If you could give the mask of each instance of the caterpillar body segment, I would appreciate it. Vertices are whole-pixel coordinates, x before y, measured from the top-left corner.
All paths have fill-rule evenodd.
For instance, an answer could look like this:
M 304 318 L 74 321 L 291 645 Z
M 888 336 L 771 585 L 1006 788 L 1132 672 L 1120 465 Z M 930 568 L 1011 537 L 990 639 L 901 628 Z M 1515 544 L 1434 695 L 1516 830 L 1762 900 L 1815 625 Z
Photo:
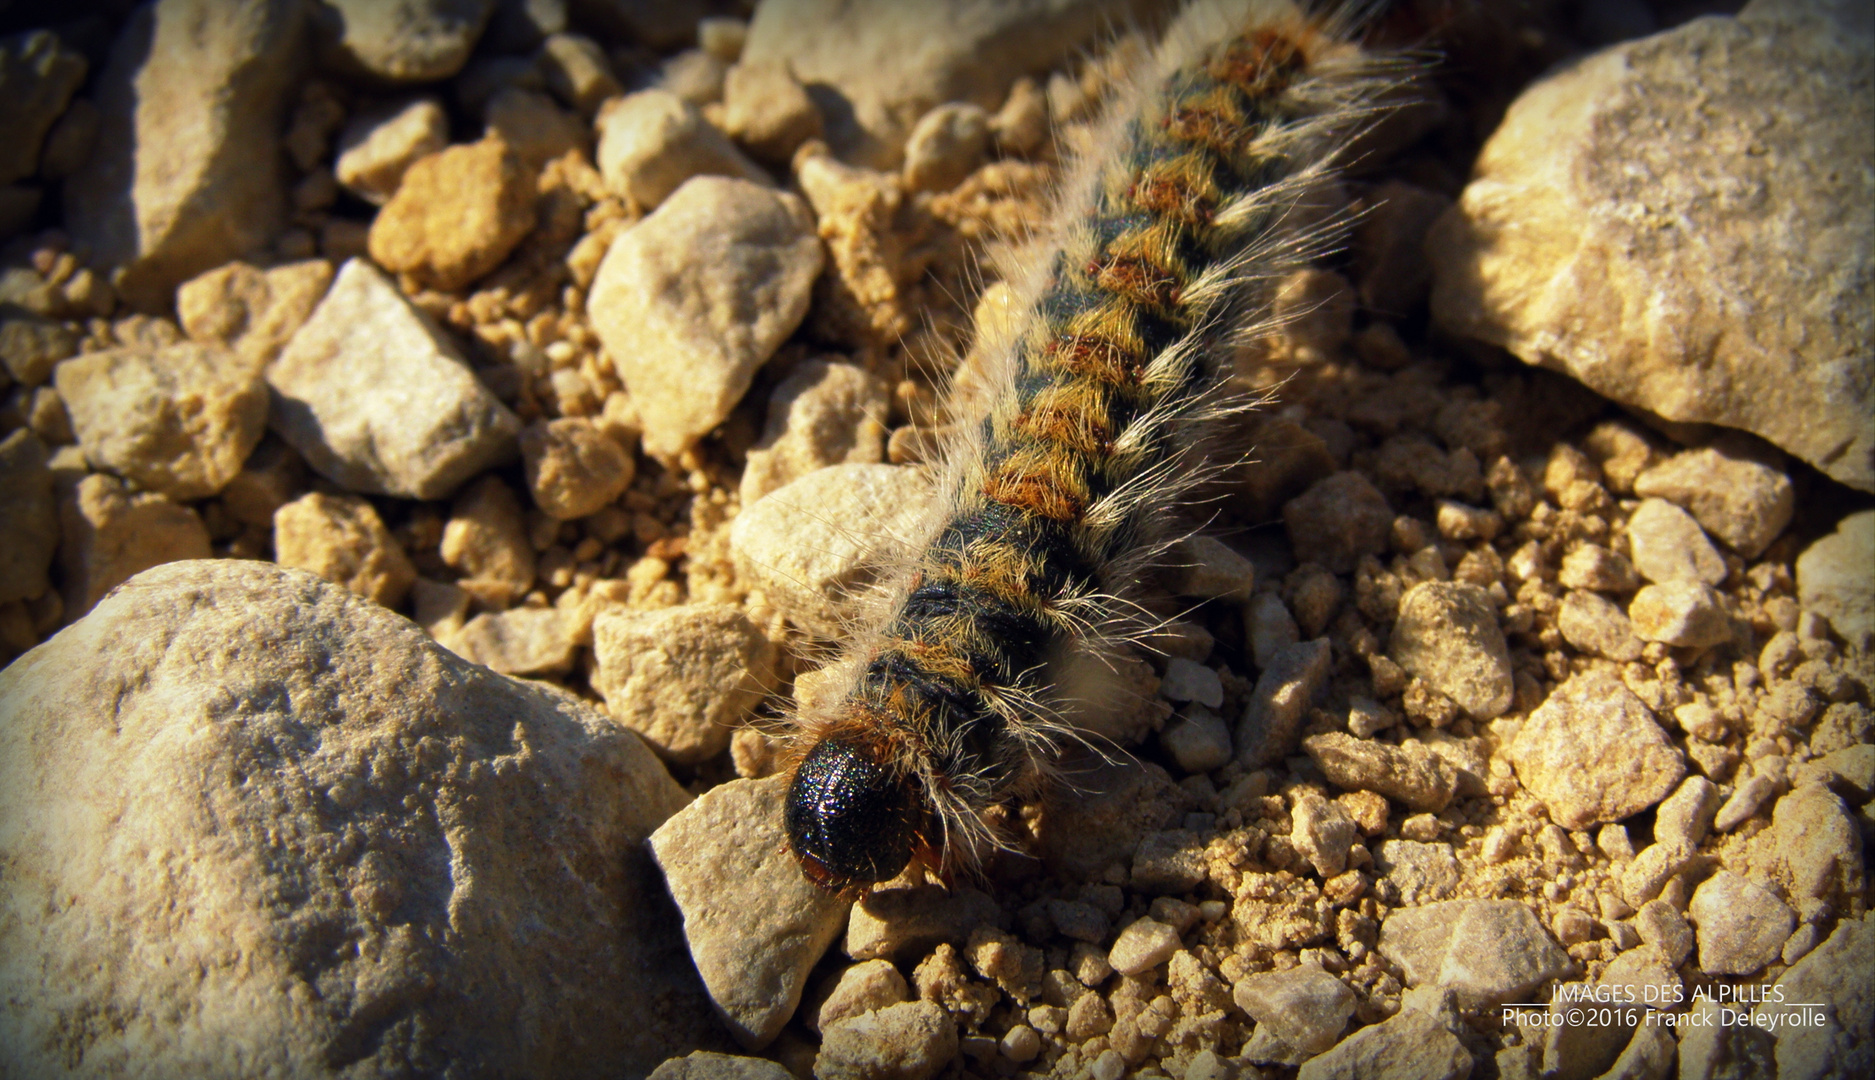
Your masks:
M 1168 519 L 1205 472 L 1202 443 L 1216 426 L 1248 405 L 1228 392 L 1229 350 L 1272 329 L 1268 299 L 1275 281 L 1334 242 L 1335 227 L 1308 227 L 1299 209 L 1330 174 L 1338 156 L 1375 114 L 1390 68 L 1345 42 L 1345 20 L 1307 15 L 1287 2 L 1197 4 L 1179 18 L 1135 86 L 1115 96 L 1100 138 L 1063 187 L 1051 231 L 1032 244 L 1023 273 L 1010 277 L 1025 314 L 996 353 L 997 366 L 946 460 L 935 517 L 899 573 L 880 626 L 854 646 L 857 672 L 849 692 L 833 707 L 800 718 L 804 751 L 794 772 L 785 815 L 788 840 L 810 880 L 850 896 L 897 875 L 916 857 L 942 874 L 971 869 L 1000 841 L 984 813 L 1039 792 L 1064 741 L 1086 741 L 1066 703 L 1099 699 L 1084 686 L 1058 689 L 1064 676 L 1153 629 L 1135 600 L 1141 578 L 1180 535 Z

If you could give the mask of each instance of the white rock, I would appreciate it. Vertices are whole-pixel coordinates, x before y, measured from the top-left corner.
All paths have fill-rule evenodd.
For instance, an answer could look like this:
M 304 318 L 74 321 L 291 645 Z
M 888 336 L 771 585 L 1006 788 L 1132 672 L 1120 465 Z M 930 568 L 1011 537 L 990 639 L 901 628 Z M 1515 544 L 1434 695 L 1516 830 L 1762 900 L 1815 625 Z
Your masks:
M 721 423 L 746 391 L 755 372 L 800 323 L 825 256 L 807 209 L 798 198 L 740 180 L 708 176 L 689 181 L 655 212 L 616 238 L 600 267 L 588 303 L 592 323 L 632 397 L 644 424 L 643 447 L 654 456 L 673 457 Z
M 1369 1077 L 1387 1077 L 1402 1080 L 1462 1080 L 1470 1075 L 1474 1061 L 1462 1042 L 1438 1019 L 1416 1009 L 1406 1009 L 1387 1021 L 1364 1028 L 1326 1052 L 1304 1063 L 1298 1073 L 1298 1080 L 1362 1080 Z
M 465 659 L 504 674 L 522 676 L 561 674 L 572 668 L 577 648 L 578 613 L 555 607 L 522 607 L 498 612 L 484 612 L 471 618 L 445 640 L 448 647 Z
M 1355 1010 L 1355 994 L 1343 982 L 1319 968 L 1305 964 L 1287 971 L 1256 974 L 1235 985 L 1233 1001 L 1256 1021 L 1255 1042 L 1258 1052 L 1253 1054 L 1248 1046 L 1244 1056 L 1261 1063 L 1295 1064 L 1321 1053 L 1333 1046 Z
M 1774 1015 L 1784 1023 L 1772 1029 L 1778 1033 L 1776 1053 L 1778 1075 L 1786 1080 L 1821 1080 L 1825 1077 L 1867 1075 L 1875 1065 L 1875 1044 L 1867 1035 L 1875 1024 L 1875 994 L 1868 977 L 1871 956 L 1875 954 L 1875 920 L 1867 918 L 1841 920 L 1826 941 L 1785 972 L 1777 982 L 1782 1001 L 1761 1003 L 1755 1011 L 1768 1022 Z M 1791 1008 L 1787 1003 L 1827 1003 L 1825 1010 Z M 1814 1023 L 1818 1011 L 1824 1012 L 1823 1023 Z M 1795 1023 L 1799 1014 L 1811 1023 Z
M 857 365 L 821 360 L 799 362 L 770 395 L 767 417 L 760 441 L 750 449 L 740 488 L 742 506 L 749 506 L 770 492 L 816 469 L 843 463 L 877 464 L 884 459 L 884 426 L 888 412 L 886 388 L 881 381 Z
M 873 959 L 856 963 L 844 969 L 820 1006 L 808 1019 L 809 1025 L 819 1034 L 830 1024 L 908 1000 L 909 989 L 904 977 L 889 960 Z
M 1167 661 L 1165 674 L 1160 681 L 1159 694 L 1171 702 L 1193 702 L 1214 709 L 1222 707 L 1223 695 L 1221 678 L 1216 670 L 1182 657 L 1172 657 Z
M 943 1008 L 931 1000 L 900 1003 L 831 1025 L 826 1031 L 814 1064 L 815 1080 L 929 1080 L 957 1057 L 959 1045 L 956 1023 Z
M 80 1051 L 88 1062 L 133 1061 L 153 1075 L 324 1075 L 340 1057 L 368 1073 L 408 1070 L 411 1061 L 470 1061 L 514 1075 L 574 1073 L 596 1062 L 636 1074 L 705 1036 L 700 987 L 656 946 L 664 901 L 643 848 L 646 835 L 687 798 L 642 744 L 572 698 L 474 669 L 428 640 L 416 625 L 307 574 L 246 560 L 168 565 L 140 576 L 83 619 L 0 674 L 0 851 L 11 868 L 0 935 L 0 984 L 8 999 L 9 1066 L 27 1076 L 58 1075 Z M 120 1022 L 74 1032 L 69 1017 L 107 1010 Z M 392 1018 L 405 1034 L 360 1042 L 357 1033 Z
M 1640 638 L 1676 646 L 1702 647 L 1720 644 L 1732 638 L 1732 627 L 1721 598 L 1712 588 L 1697 581 L 1678 579 L 1646 586 L 1637 592 L 1628 609 L 1628 616 L 1634 633 Z
M 1576 588 L 1566 594 L 1556 616 L 1557 629 L 1568 643 L 1585 652 L 1621 662 L 1639 660 L 1643 647 L 1627 614 L 1612 602 L 1596 593 Z
M 1115 970 L 1126 975 L 1135 975 L 1167 961 L 1181 947 L 1179 933 L 1176 928 L 1149 918 L 1141 918 L 1121 930 L 1107 957 Z
M 1295 621 L 1277 593 L 1265 590 L 1254 595 L 1245 611 L 1244 621 L 1254 663 L 1259 670 L 1267 668 L 1279 650 L 1300 641 L 1300 633 Z
M 1480 1008 L 1523 999 L 1519 996 L 1567 970 L 1571 961 L 1526 906 L 1514 900 L 1452 900 L 1393 911 L 1383 922 L 1377 947 L 1383 956 L 1402 967 L 1409 986 L 1434 985 L 1451 988 L 1462 1008 Z
M 739 1042 L 753 1050 L 766 1045 L 781 1031 L 798 1006 L 809 972 L 840 931 L 849 905 L 810 884 L 789 852 L 782 832 L 782 805 L 791 778 L 779 776 L 756 780 L 735 780 L 712 789 L 661 826 L 651 837 L 651 849 L 683 918 L 685 939 L 715 1008 Z
M 355 258 L 342 267 L 328 294 L 265 374 L 275 393 L 272 427 L 318 471 L 352 491 L 424 499 L 444 498 L 470 476 L 514 456 L 520 421 L 477 381 L 438 329 L 398 292 L 382 272 Z

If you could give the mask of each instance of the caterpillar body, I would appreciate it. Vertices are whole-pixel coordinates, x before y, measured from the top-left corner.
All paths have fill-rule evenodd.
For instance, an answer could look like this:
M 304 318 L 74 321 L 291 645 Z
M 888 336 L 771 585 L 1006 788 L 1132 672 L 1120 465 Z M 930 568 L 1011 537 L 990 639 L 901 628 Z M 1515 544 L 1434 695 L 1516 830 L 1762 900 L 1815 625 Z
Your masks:
M 1204 3 L 1181 14 L 1132 89 L 1114 95 L 1100 138 L 1062 186 L 1052 227 L 1034 242 L 1026 275 L 1011 280 L 1024 314 L 1006 334 L 983 402 L 946 455 L 936 516 L 893 581 L 880 627 L 855 644 L 854 684 L 836 704 L 798 719 L 803 734 L 784 809 L 786 837 L 807 878 L 826 889 L 854 896 L 899 874 L 916 858 L 941 874 L 970 869 L 1001 841 L 983 816 L 990 808 L 1037 794 L 1064 742 L 1084 739 L 1064 705 L 1063 678 L 1153 627 L 1138 599 L 1139 582 L 1180 534 L 1166 522 L 1205 473 L 1203 442 L 1247 403 L 1229 385 L 1230 351 L 1274 330 L 1269 301 L 1276 280 L 1333 244 L 1336 228 L 1306 225 L 1299 211 L 1378 110 L 1391 68 L 1346 41 L 1347 17 L 1309 15 L 1290 2 Z

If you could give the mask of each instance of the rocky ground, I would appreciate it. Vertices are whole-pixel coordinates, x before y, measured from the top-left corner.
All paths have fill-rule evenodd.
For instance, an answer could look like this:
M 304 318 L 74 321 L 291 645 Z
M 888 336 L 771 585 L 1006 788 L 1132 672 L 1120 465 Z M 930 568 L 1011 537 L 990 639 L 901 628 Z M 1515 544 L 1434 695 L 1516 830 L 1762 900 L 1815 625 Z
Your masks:
M 42 27 L 0 8 L 0 228 L 0 1067 L 4 1075 L 444 1075 L 730 1077 L 1827 1077 L 1875 1070 L 1875 937 L 1865 859 L 1875 806 L 1874 124 L 1868 20 L 1830 3 L 1393 4 L 1372 26 L 1374 44 L 1437 53 L 1337 193 L 1356 221 L 1345 252 L 1282 283 L 1286 330 L 1238 358 L 1241 385 L 1279 393 L 1238 435 L 1255 457 L 1216 484 L 1209 525 L 1159 576 L 1168 625 L 1127 674 L 1140 702 L 1102 731 L 1127 753 L 1065 762 L 1073 785 L 1001 821 L 1023 851 L 950 888 L 907 876 L 851 906 L 809 888 L 779 841 L 781 716 L 834 683 L 823 665 L 882 554 L 924 506 L 949 383 L 972 393 L 973 343 L 1008 317 L 1001 273 L 1115 78 L 1139 58 L 1163 5 L 1093 1 L 845 7 L 827 0 L 645 4 L 619 0 L 163 0 Z

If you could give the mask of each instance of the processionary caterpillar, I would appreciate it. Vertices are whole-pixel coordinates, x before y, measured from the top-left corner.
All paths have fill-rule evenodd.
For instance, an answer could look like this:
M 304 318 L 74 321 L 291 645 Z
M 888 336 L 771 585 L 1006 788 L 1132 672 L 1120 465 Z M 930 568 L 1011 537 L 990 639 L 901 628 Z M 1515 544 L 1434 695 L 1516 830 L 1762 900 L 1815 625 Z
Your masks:
M 947 454 L 933 520 L 894 582 L 883 626 L 854 645 L 854 683 L 833 705 L 800 717 L 805 749 L 794 768 L 785 811 L 786 836 L 807 877 L 826 889 L 855 895 L 902 872 L 915 856 L 940 873 L 971 869 L 1000 840 L 983 818 L 989 807 L 1037 794 L 1064 742 L 1082 740 L 1056 689 L 1075 658 L 1115 651 L 1154 627 L 1138 599 L 1141 578 L 1180 537 L 1171 513 L 1207 474 L 1202 442 L 1249 405 L 1227 382 L 1230 351 L 1276 330 L 1270 303 L 1275 282 L 1333 244 L 1340 228 L 1298 212 L 1381 108 L 1381 95 L 1398 80 L 1399 62 L 1373 58 L 1348 42 L 1346 15 L 1311 15 L 1289 2 L 1201 3 L 1181 15 L 1131 89 L 1115 95 L 1100 138 L 1059 194 L 1053 226 L 1035 243 L 1024 274 L 1011 279 L 1024 314 L 1001 351 L 988 393 Z

